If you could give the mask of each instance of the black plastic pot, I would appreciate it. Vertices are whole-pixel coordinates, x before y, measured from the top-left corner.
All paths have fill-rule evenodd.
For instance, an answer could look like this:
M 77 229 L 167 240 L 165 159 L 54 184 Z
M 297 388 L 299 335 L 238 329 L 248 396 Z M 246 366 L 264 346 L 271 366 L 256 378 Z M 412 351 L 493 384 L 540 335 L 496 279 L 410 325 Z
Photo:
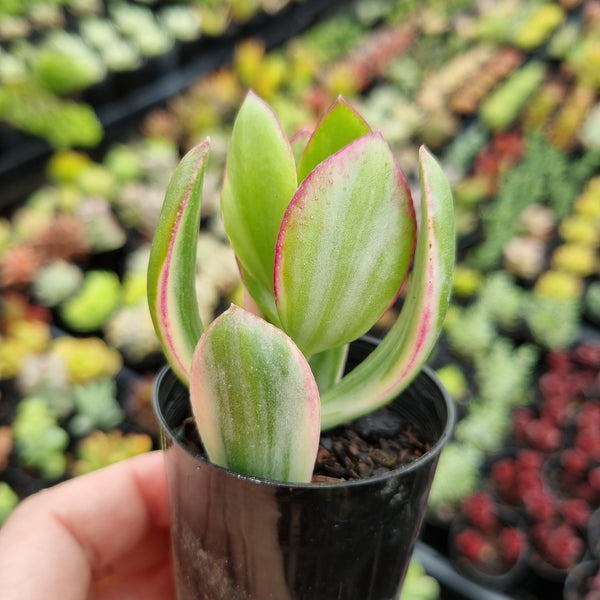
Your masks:
M 564 600 L 583 600 L 597 598 L 600 591 L 598 587 L 598 582 L 600 582 L 600 560 L 587 560 L 576 565 L 569 573 L 565 582 L 563 596 Z
M 392 403 L 393 409 L 419 425 L 432 449 L 413 462 L 385 475 L 349 482 L 293 485 L 267 481 L 239 475 L 210 464 L 201 454 L 200 449 L 178 433 L 181 424 L 190 414 L 188 391 L 167 368 L 158 377 L 155 392 L 155 409 L 162 427 L 167 469 L 176 578 L 179 600 L 397 600 L 404 577 L 423 519 L 431 483 L 441 449 L 450 436 L 454 420 L 454 408 L 450 398 L 433 373 L 426 368 L 407 390 Z M 351 356 L 356 362 L 374 347 L 362 340 L 351 349 Z
M 594 510 L 588 521 L 587 538 L 589 550 L 593 558 L 600 560 L 600 507 Z

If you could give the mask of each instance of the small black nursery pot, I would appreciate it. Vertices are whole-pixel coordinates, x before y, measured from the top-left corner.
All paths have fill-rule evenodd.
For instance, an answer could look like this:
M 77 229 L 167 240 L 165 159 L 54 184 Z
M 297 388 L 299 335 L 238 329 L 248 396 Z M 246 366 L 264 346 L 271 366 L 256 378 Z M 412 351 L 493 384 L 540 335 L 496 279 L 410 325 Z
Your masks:
M 179 600 L 396 600 L 423 520 L 429 491 L 441 449 L 450 436 L 454 420 L 454 407 L 447 393 L 430 370 L 424 369 L 406 391 L 391 403 L 392 410 L 412 422 L 420 429 L 431 449 L 420 457 L 388 473 L 361 480 L 326 483 L 284 484 L 239 475 L 208 463 L 198 446 L 186 438 L 181 425 L 191 414 L 188 391 L 168 368 L 158 376 L 155 392 L 155 409 L 162 427 L 167 469 L 176 580 Z M 365 342 L 361 340 L 358 352 L 365 352 Z
M 600 597 L 600 560 L 586 560 L 575 566 L 569 573 L 566 579 L 564 587 L 563 596 L 563 600 L 593 600 Z

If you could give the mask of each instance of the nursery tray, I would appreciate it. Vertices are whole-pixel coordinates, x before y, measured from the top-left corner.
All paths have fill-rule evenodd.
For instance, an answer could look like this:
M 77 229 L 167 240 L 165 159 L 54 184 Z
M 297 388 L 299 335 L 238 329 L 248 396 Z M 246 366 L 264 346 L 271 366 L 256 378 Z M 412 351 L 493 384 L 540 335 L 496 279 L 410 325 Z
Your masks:
M 234 35 L 208 39 L 198 46 L 197 54 L 183 60 L 174 52 L 153 61 L 151 68 L 145 67 L 131 74 L 138 85 L 123 96 L 103 98 L 102 102 L 92 103 L 105 130 L 103 145 L 132 128 L 145 112 L 164 103 L 170 98 L 183 91 L 204 75 L 231 62 L 236 45 L 243 39 L 255 38 L 264 40 L 266 48 L 273 48 L 300 33 L 319 20 L 348 4 L 350 0 L 306 0 L 300 3 L 291 3 L 278 14 L 267 16 L 236 30 Z M 43 140 L 4 127 L 0 125 L 1 146 L 11 148 L 0 153 L 0 212 L 5 211 L 39 185 L 43 174 L 45 162 L 52 152 L 50 145 Z

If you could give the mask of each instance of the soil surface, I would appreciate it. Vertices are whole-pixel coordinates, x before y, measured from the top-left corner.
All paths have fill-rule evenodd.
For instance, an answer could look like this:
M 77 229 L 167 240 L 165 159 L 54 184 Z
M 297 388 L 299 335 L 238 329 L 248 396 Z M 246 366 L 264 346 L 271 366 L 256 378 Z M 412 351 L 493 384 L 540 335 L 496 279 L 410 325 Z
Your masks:
M 363 479 L 388 472 L 413 461 L 430 449 L 430 444 L 425 441 L 421 432 L 410 422 L 394 411 L 383 408 L 348 425 L 342 426 L 322 434 L 313 478 L 314 482 Z
M 332 482 L 363 479 L 391 471 L 418 458 L 429 450 L 431 446 L 414 424 L 390 409 L 383 408 L 350 424 L 322 433 L 312 482 Z M 183 424 L 182 437 L 198 449 L 201 455 L 205 456 L 193 418 L 189 417 Z

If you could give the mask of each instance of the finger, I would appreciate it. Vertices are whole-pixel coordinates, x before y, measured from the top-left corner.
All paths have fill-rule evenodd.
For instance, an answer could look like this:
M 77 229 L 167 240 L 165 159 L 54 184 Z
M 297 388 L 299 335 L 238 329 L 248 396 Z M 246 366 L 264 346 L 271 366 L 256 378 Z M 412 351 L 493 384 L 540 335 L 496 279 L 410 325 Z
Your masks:
M 6 600 L 44 597 L 79 600 L 87 597 L 87 592 L 92 582 L 114 571 L 114 566 L 120 559 L 127 559 L 143 540 L 149 538 L 151 531 L 167 530 L 168 518 L 165 475 L 162 453 L 156 452 L 141 456 L 65 483 L 30 497 L 19 506 L 0 531 L 0 587 Z M 155 543 L 148 554 L 134 556 L 139 570 L 144 563 L 154 564 L 169 551 Z
M 159 566 L 122 577 L 108 577 L 94 584 L 89 600 L 170 600 L 175 598 L 174 583 L 171 564 L 170 560 Z

